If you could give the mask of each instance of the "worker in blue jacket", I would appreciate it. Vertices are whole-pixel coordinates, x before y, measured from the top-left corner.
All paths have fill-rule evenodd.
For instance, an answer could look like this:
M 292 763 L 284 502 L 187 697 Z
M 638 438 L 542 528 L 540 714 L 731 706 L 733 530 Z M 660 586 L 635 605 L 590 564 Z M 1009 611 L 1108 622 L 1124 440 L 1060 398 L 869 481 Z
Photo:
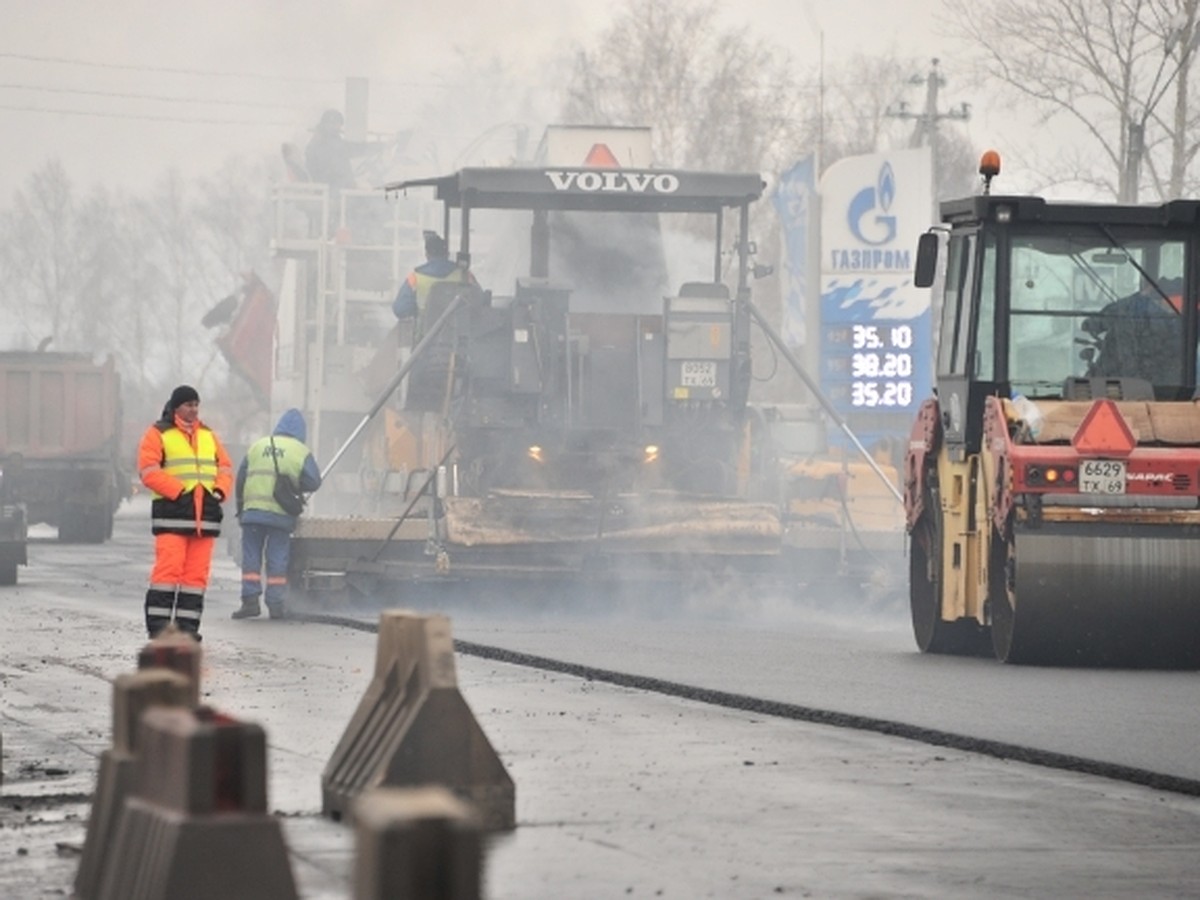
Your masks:
M 436 232 L 426 231 L 424 235 L 425 262 L 414 269 L 402 284 L 393 302 L 393 311 L 398 319 L 415 318 L 414 343 L 423 335 L 427 324 L 424 320 L 426 304 L 431 290 L 438 283 L 446 282 L 469 285 L 477 284 L 474 277 L 465 267 L 449 259 L 447 242 Z
M 306 425 L 302 412 L 293 408 L 283 413 L 271 435 L 261 438 L 250 446 L 238 469 L 235 485 L 236 508 L 242 531 L 241 607 L 231 615 L 235 619 L 255 617 L 261 614 L 260 597 L 264 597 L 271 618 L 283 618 L 286 614 L 285 604 L 291 535 L 298 521 L 298 515 L 287 512 L 277 499 L 276 484 L 280 479 L 288 479 L 306 495 L 321 487 L 321 474 L 313 455 L 305 443 Z M 265 560 L 265 586 L 262 580 Z

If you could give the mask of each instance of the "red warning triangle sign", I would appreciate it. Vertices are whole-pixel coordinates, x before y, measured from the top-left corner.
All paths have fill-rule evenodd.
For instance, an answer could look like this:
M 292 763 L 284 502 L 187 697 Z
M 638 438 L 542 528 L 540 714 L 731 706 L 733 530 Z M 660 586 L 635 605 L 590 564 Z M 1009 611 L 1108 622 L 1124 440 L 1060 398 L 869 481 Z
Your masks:
M 605 143 L 597 143 L 592 146 L 585 159 L 583 164 L 588 167 L 607 168 L 620 168 L 621 166 L 618 160 Z
M 1127 456 L 1137 447 L 1137 441 L 1126 421 L 1117 408 L 1116 403 L 1109 398 L 1096 399 L 1072 438 L 1072 445 L 1078 453 L 1113 456 Z

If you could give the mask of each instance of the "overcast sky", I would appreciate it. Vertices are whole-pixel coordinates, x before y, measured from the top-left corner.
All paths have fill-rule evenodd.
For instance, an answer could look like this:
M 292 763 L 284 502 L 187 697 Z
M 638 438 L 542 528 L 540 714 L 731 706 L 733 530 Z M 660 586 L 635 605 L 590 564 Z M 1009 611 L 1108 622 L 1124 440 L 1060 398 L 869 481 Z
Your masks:
M 47 159 L 58 157 L 81 187 L 100 181 L 137 189 L 172 166 L 188 177 L 209 174 L 229 155 L 270 156 L 283 140 L 302 140 L 322 109 L 341 106 L 348 75 L 370 79 L 372 130 L 387 133 L 411 127 L 410 118 L 436 96 L 453 102 L 454 71 L 444 64 L 446 48 L 456 46 L 525 61 L 524 77 L 537 77 L 537 62 L 575 45 L 592 43 L 624 5 L 583 0 L 444 0 L 435 4 L 408 0 L 165 0 L 156 4 L 114 0 L 87 11 L 75 0 L 7 0 L 0 46 L 0 198 L 4 198 Z M 822 35 L 827 64 L 858 51 L 890 52 L 921 59 L 942 55 L 933 24 L 937 0 L 737 0 L 723 14 L 730 24 L 745 23 L 815 69 Z M 946 104 L 968 98 L 954 92 L 953 73 L 947 69 Z

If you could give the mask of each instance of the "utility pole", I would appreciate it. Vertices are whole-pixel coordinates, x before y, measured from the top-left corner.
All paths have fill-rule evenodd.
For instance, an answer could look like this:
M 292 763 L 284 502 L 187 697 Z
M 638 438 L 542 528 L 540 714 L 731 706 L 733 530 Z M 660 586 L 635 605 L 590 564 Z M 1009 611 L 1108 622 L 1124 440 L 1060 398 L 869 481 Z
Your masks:
M 1145 126 L 1149 113 L 1148 111 L 1141 116 L 1140 120 L 1131 118 L 1128 124 L 1127 134 L 1126 169 L 1120 198 L 1121 202 L 1137 204 L 1138 200 L 1141 165 L 1145 147 Z
M 825 125 L 824 119 L 825 113 L 825 57 L 824 30 L 819 29 L 819 75 L 818 98 L 818 133 L 817 172 L 820 168 L 824 163 Z
M 1154 78 L 1138 116 L 1135 109 L 1128 113 L 1126 127 L 1125 169 L 1119 185 L 1119 201 L 1136 204 L 1139 200 L 1140 174 L 1146 147 L 1146 126 L 1158 105 L 1182 71 L 1184 76 L 1178 89 L 1176 116 L 1176 134 L 1173 138 L 1172 188 L 1176 187 L 1176 167 L 1183 158 L 1181 137 L 1185 130 L 1179 127 L 1181 121 L 1186 121 L 1177 104 L 1182 103 L 1186 106 L 1186 75 L 1200 39 L 1200 29 L 1196 24 L 1197 3 L 1191 0 L 1177 16 L 1164 37 L 1162 57 L 1159 61 Z M 1178 182 L 1182 182 L 1182 168 Z
M 825 106 L 826 96 L 825 73 L 825 49 L 824 30 L 819 21 L 814 10 L 812 0 L 805 0 L 805 10 L 811 28 L 818 38 L 818 108 L 816 170 L 818 175 L 823 169 L 825 154 Z
M 939 91 L 946 83 L 939 69 L 939 59 L 933 58 L 927 76 L 915 75 L 907 82 L 914 85 L 924 84 L 926 88 L 924 109 L 920 112 L 909 111 L 907 102 L 903 101 L 885 111 L 885 116 L 915 121 L 914 131 L 910 139 L 910 147 L 930 146 L 931 151 L 931 164 L 934 177 L 935 195 L 939 168 L 938 156 L 939 144 L 938 136 L 939 123 L 943 120 L 967 121 L 970 115 L 969 105 L 964 102 L 943 112 L 939 110 Z

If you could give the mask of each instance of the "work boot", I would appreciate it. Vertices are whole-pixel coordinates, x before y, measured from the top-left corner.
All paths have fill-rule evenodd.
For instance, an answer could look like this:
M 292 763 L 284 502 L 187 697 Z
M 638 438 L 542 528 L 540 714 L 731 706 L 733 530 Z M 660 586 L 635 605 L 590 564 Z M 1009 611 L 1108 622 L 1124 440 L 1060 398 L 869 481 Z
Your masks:
M 244 599 L 240 608 L 234 611 L 231 616 L 234 619 L 241 619 L 255 617 L 261 615 L 261 606 L 256 598 Z
M 282 604 L 269 604 L 268 609 L 269 615 L 271 619 L 287 619 L 287 614 Z

